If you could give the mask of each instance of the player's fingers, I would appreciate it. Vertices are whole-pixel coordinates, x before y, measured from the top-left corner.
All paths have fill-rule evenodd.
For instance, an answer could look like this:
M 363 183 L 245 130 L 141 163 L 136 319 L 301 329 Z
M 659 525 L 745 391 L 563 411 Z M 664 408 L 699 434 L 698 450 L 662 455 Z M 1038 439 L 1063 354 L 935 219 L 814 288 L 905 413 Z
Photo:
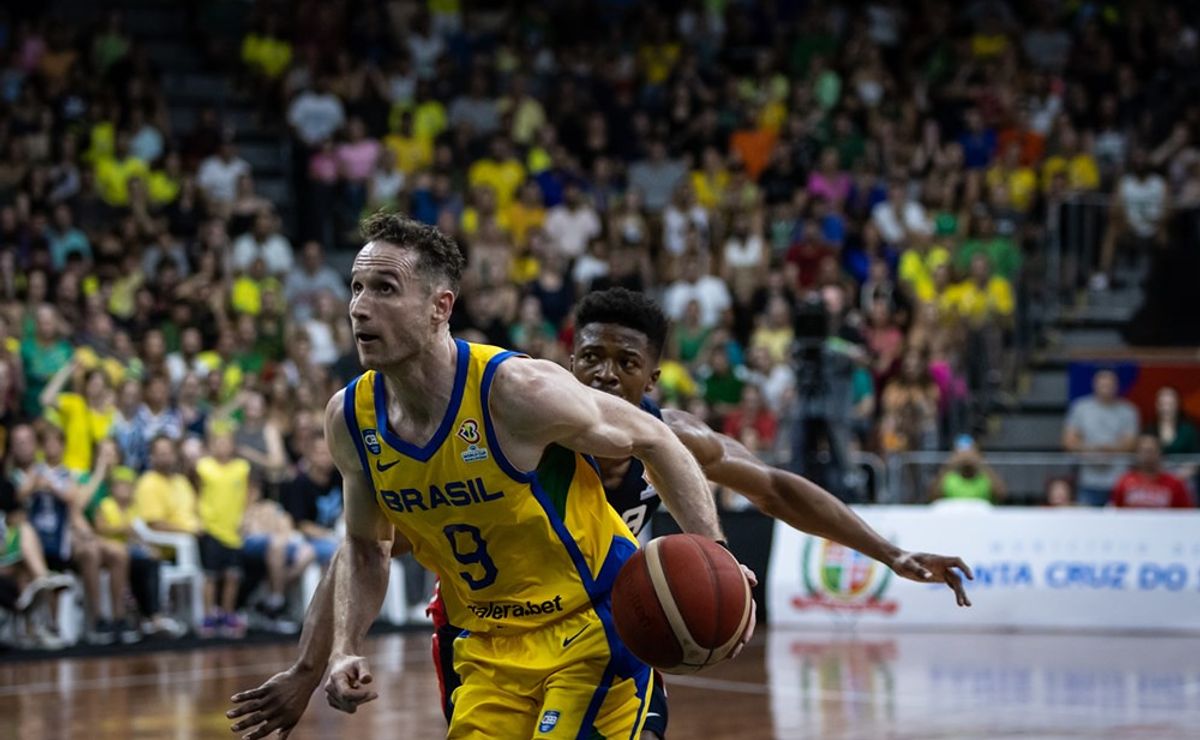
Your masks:
M 240 732 L 255 726 L 264 721 L 263 714 L 257 712 L 231 725 L 231 730 L 234 732 Z
M 226 716 L 231 719 L 246 715 L 252 712 L 255 712 L 270 703 L 268 698 L 256 698 L 251 700 L 247 700 L 227 711 Z
M 245 730 L 250 730 L 242 737 L 251 739 L 265 737 L 270 733 L 263 728 L 266 726 L 261 724 L 268 718 L 259 713 L 257 713 L 234 725 L 230 728 L 234 732 L 241 732 Z
M 267 687 L 261 686 L 256 688 L 240 692 L 232 696 L 230 700 L 235 703 L 240 703 L 260 698 L 266 695 Z
M 749 642 L 753 637 L 756 626 L 756 614 L 757 606 L 755 601 L 751 598 L 751 609 L 750 616 L 747 628 L 740 643 L 743 645 Z
M 758 580 L 756 574 L 750 568 L 743 564 L 739 564 L 744 575 L 752 588 L 758 585 Z
M 237 732 L 251 728 L 264 722 L 269 723 L 276 721 L 279 717 L 278 710 L 274 708 L 268 708 L 256 712 L 236 723 L 230 728 L 235 732 Z
M 946 574 L 946 583 L 955 592 L 956 601 L 959 606 L 969 606 L 970 602 L 966 594 L 961 577 L 957 575 L 954 571 L 948 570 Z
M 974 580 L 973 573 L 969 566 L 960 558 L 956 557 L 953 561 L 953 565 L 963 572 L 969 580 Z
M 329 704 L 335 708 L 352 714 L 357 706 L 377 698 L 377 693 L 363 688 L 347 688 L 328 692 Z
M 284 731 L 283 726 L 286 722 L 282 716 L 277 715 L 271 718 L 263 725 L 245 736 L 245 740 L 256 740 L 267 737 L 277 730 L 281 730 L 281 737 Z M 286 731 L 291 731 L 289 726 Z

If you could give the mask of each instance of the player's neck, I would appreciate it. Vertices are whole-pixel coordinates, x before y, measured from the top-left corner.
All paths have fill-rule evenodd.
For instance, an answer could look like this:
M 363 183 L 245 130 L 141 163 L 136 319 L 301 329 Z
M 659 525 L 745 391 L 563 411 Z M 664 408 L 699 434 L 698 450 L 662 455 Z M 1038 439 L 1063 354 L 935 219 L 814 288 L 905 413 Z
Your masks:
M 442 337 L 435 341 L 429 350 L 400 365 L 382 371 L 388 395 L 389 409 L 398 407 L 405 417 L 416 420 L 441 419 L 453 392 L 458 349 L 453 338 L 447 331 Z

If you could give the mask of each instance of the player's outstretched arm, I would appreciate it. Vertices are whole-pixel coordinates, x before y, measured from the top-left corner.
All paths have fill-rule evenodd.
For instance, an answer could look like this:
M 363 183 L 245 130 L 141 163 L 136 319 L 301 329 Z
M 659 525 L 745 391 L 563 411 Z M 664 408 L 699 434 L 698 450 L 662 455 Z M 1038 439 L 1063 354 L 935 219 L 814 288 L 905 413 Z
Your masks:
M 281 738 L 286 738 L 305 712 L 312 694 L 320 683 L 328 665 L 333 639 L 334 590 L 338 565 L 344 555 L 344 542 L 336 550 L 307 608 L 299 641 L 300 653 L 293 665 L 271 677 L 258 687 L 235 694 L 231 699 L 235 706 L 227 712 L 227 718 L 240 720 L 230 727 L 235 732 L 250 730 L 244 737 L 248 740 L 263 738 L 278 730 Z M 407 552 L 412 546 L 398 535 L 392 556 Z
M 342 555 L 335 567 L 333 589 L 333 631 L 330 659 L 330 674 L 325 689 L 330 706 L 353 714 L 359 704 L 372 700 L 378 696 L 369 687 L 373 679 L 362 655 L 362 641 L 380 609 L 387 589 L 390 553 L 394 534 L 392 526 L 375 503 L 372 484 L 362 467 L 358 453 L 343 415 L 343 394 L 342 390 L 331 399 L 326 410 L 325 433 L 334 461 L 342 474 L 346 531 Z
M 694 416 L 683 411 L 663 409 L 663 419 L 674 434 L 695 457 L 709 480 L 744 494 L 763 512 L 799 530 L 825 538 L 854 549 L 887 565 L 900 576 L 922 582 L 945 582 L 955 593 L 959 606 L 971 606 L 958 571 L 973 579 L 970 569 L 960 558 L 921 553 L 909 553 L 890 543 L 829 492 L 800 476 L 765 464 L 740 443 L 726 435 L 716 432 Z
M 489 399 L 502 443 L 514 438 L 503 448 L 523 453 L 525 470 L 535 466 L 545 446 L 554 443 L 601 458 L 637 457 L 645 464 L 648 476 L 683 530 L 718 540 L 723 539 L 711 491 L 696 460 L 660 420 L 619 398 L 585 386 L 556 364 L 540 360 L 521 360 L 502 364 Z

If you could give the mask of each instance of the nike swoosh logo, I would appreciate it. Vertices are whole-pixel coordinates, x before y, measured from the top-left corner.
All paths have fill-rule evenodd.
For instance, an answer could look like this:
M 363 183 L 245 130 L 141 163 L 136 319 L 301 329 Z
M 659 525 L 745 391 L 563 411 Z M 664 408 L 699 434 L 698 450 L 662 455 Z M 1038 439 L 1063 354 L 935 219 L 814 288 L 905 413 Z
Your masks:
M 587 629 L 588 625 L 584 625 L 579 631 L 572 636 L 563 640 L 562 646 L 565 648 L 571 644 Z
M 378 472 L 384 472 L 396 465 L 401 461 L 399 460 L 395 460 L 389 463 L 385 464 L 378 460 L 376 460 L 376 468 Z

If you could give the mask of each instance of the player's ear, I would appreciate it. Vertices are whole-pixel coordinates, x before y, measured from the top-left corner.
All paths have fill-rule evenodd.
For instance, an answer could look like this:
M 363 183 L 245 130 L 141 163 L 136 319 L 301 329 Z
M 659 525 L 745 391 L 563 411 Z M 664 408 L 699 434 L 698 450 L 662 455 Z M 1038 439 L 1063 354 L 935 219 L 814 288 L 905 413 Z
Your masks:
M 456 297 L 455 293 L 447 287 L 435 290 L 433 297 L 433 315 L 434 323 L 438 324 L 449 321 L 453 308 Z
M 648 381 L 646 385 L 645 392 L 648 393 L 654 389 L 661 374 L 661 368 L 655 367 L 648 377 Z

